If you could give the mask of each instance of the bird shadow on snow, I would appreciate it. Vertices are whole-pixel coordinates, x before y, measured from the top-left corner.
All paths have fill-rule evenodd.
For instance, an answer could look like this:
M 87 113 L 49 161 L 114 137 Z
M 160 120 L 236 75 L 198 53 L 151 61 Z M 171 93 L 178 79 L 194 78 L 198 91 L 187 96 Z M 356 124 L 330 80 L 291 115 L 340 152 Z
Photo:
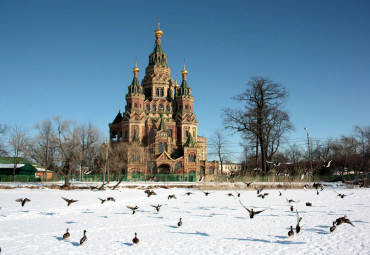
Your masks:
M 182 234 L 189 235 L 194 235 L 207 236 L 209 237 L 210 235 L 206 233 L 197 231 L 198 232 L 169 232 L 172 233 Z
M 40 214 L 50 216 L 56 215 L 58 213 L 48 212 L 40 212 Z
M 149 216 L 147 217 L 159 219 L 163 219 L 163 217 L 161 216 Z
M 100 216 L 98 217 L 104 218 L 108 218 L 108 216 Z
M 55 238 L 59 241 L 62 241 L 64 239 L 62 237 L 56 236 L 52 236 Z
M 318 234 L 327 235 L 328 233 L 328 232 L 321 229 L 313 228 L 309 229 L 304 229 L 307 231 L 316 232 Z
M 70 243 L 74 246 L 80 246 L 80 243 L 78 242 L 72 242 Z
M 127 243 L 123 243 L 124 245 L 129 246 L 133 246 L 133 243 L 129 243 L 125 242 Z
M 64 223 L 69 224 L 78 223 L 76 222 L 72 221 L 68 221 Z

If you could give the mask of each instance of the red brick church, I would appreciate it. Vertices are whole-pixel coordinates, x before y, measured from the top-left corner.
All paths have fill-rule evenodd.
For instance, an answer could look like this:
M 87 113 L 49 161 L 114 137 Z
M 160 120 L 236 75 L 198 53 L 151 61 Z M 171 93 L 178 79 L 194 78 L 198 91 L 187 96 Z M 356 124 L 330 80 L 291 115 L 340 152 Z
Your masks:
M 161 40 L 163 33 L 158 24 L 158 29 L 154 31 L 156 42 L 154 50 L 149 56 L 149 63 L 145 71 L 145 75 L 140 84 L 138 77 L 139 69 L 136 64 L 133 70 L 134 76 L 126 95 L 126 104 L 124 113 L 119 112 L 113 122 L 109 124 L 111 143 L 125 143 L 129 145 L 127 151 L 127 172 L 145 174 L 177 174 L 196 173 L 201 176 L 217 174 L 218 162 L 207 162 L 207 139 L 197 135 L 198 122 L 193 107 L 194 98 L 187 80 L 188 71 L 184 67 L 181 72 L 182 78 L 181 86 L 171 78 L 171 70 L 167 63 L 167 56 L 162 49 Z

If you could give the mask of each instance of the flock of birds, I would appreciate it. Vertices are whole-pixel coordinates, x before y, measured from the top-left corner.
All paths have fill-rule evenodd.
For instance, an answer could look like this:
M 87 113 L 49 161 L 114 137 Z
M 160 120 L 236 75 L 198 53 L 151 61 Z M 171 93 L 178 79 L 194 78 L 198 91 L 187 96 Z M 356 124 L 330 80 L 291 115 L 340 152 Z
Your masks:
M 290 226 L 290 229 L 288 233 L 288 237 L 292 237 L 295 233 L 297 234 L 301 231 L 303 223 L 304 218 L 300 216 L 297 209 L 295 210 L 297 221 L 294 234 L 293 226 Z M 332 225 L 329 230 L 331 232 L 335 231 L 338 226 L 344 223 L 349 224 L 354 227 L 354 224 L 346 217 L 348 216 L 343 216 L 333 221 Z M 269 209 L 269 206 L 261 210 L 256 211 L 252 208 L 246 207 L 239 198 L 240 205 L 248 212 L 250 218 L 253 219 L 257 215 Z M 255 189 L 257 193 L 257 197 L 264 199 L 270 193 L 262 193 L 263 188 L 259 188 L 255 185 Z M 301 202 L 293 199 L 286 198 L 287 203 L 290 205 L 290 211 L 294 212 L 294 204 Z M 311 187 L 317 190 L 317 195 L 319 195 L 319 189 L 321 192 L 324 188 L 321 183 L 314 183 Z M 23 208 L 27 202 L 31 202 L 30 198 L 21 198 L 14 200 L 20 203 Z M 102 205 L 107 201 L 114 202 L 117 200 L 113 197 L 108 197 L 104 199 L 98 197 Z M 144 191 L 148 198 L 153 195 L 157 195 L 155 191 L 149 188 Z M 72 199 L 61 197 L 62 199 L 66 201 L 68 206 L 79 201 L 79 200 Z M 87 241 L 86 230 L 84 230 L 82 238 L 80 240 L 80 245 L 84 245 Z M 230 197 L 240 197 L 242 193 L 235 191 L 235 195 L 231 192 L 224 194 Z M 66 240 L 71 237 L 68 227 L 63 235 L 63 239 Z M 333 189 L 341 199 L 342 199 L 355 193 L 348 194 L 340 193 Z M 134 215 L 139 208 L 136 204 L 135 206 L 128 206 L 126 207 L 131 210 Z M 155 208 L 156 212 L 159 213 L 162 206 L 161 204 L 154 205 L 150 204 L 151 207 Z M 133 244 L 138 244 L 139 240 L 136 233 L 132 240 Z M 173 199 L 177 199 L 176 194 L 168 195 L 168 200 Z M 252 182 L 243 182 L 248 187 L 255 183 L 256 180 Z M 209 196 L 213 192 L 206 191 L 202 191 L 205 196 Z M 181 217 L 176 226 L 181 227 L 183 223 Z M 184 196 L 189 196 L 195 194 L 189 191 L 184 194 Z M 305 206 L 311 207 L 312 203 L 310 202 L 306 202 Z M 306 184 L 303 189 L 311 188 Z M 282 192 L 278 190 L 280 196 L 282 196 Z

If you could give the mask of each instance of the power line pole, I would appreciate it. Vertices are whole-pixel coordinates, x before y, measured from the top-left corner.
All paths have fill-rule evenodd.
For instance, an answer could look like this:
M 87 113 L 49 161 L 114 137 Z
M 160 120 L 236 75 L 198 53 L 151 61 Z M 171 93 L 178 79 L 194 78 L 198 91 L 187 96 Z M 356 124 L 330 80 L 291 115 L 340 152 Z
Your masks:
M 313 174 L 312 169 L 312 163 L 311 152 L 311 148 L 309 134 L 307 128 L 303 128 L 306 130 L 307 136 L 308 151 L 309 155 L 310 168 L 311 174 Z

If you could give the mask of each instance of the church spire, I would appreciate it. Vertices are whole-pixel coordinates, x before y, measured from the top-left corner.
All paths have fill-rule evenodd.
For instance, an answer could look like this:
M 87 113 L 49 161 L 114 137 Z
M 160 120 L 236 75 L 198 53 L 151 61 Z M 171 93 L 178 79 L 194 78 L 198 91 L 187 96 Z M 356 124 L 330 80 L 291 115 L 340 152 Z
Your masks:
M 132 85 L 140 86 L 140 84 L 138 78 L 138 74 L 140 70 L 137 66 L 137 59 L 136 57 L 135 66 L 133 69 L 134 76 L 133 80 L 131 84 Z
M 156 38 L 155 47 L 153 52 L 149 57 L 149 65 L 154 65 L 167 67 L 167 56 L 163 51 L 161 45 L 161 38 L 163 34 L 163 32 L 160 28 L 159 17 L 158 18 L 158 26 L 157 28 L 154 32 L 154 34 Z
M 134 75 L 133 80 L 129 87 L 128 86 L 129 93 L 138 93 L 142 94 L 142 88 L 138 79 L 138 74 L 140 69 L 137 66 L 137 59 L 135 62 L 135 68 L 134 66 L 133 71 Z
M 187 80 L 186 80 L 188 72 L 185 68 L 185 59 L 184 62 L 184 67 L 182 71 L 181 70 L 182 77 L 182 81 L 181 86 L 180 86 L 178 95 L 180 96 L 183 95 L 189 95 L 190 97 L 191 93 L 191 90 L 188 85 Z

